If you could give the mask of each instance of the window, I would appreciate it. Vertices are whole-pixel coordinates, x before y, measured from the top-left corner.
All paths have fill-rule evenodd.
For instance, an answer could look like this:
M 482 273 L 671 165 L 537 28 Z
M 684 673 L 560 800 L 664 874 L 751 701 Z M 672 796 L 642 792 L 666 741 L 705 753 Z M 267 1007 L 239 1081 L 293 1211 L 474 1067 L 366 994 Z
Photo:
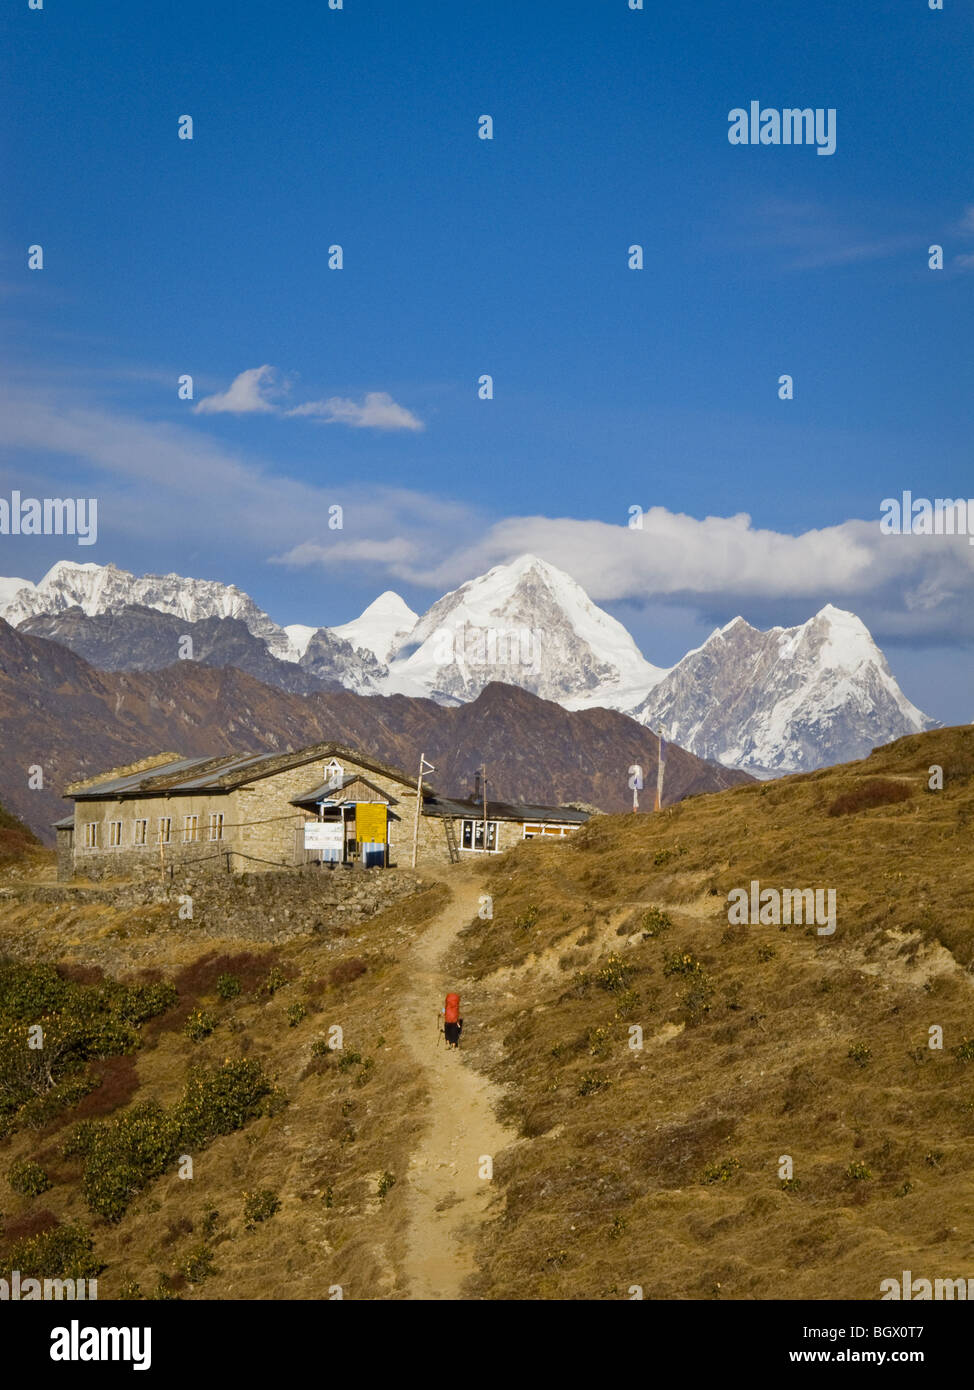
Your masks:
M 463 820 L 462 825 L 461 847 L 467 850 L 484 851 L 484 821 Z M 487 822 L 487 851 L 494 851 L 497 846 L 497 822 Z
M 136 819 L 134 822 L 134 844 L 137 846 L 145 846 L 147 843 L 147 833 L 148 821 L 145 819 Z
M 562 837 L 570 834 L 577 827 L 566 825 L 557 825 L 538 823 L 525 823 L 523 830 L 524 839 L 529 839 L 540 835 Z
M 85 833 L 84 838 L 84 845 L 85 849 L 97 849 L 98 845 L 98 823 L 85 823 L 84 828 Z
M 109 822 L 109 843 L 111 848 L 117 848 L 121 846 L 122 840 L 122 821 L 115 820 Z
M 199 824 L 199 819 L 198 815 L 186 815 L 184 821 L 184 842 L 195 841 L 198 839 Z
M 158 823 L 158 842 L 161 844 L 170 844 L 172 823 L 171 817 L 160 817 Z
M 341 764 L 337 760 L 333 759 L 324 765 L 324 783 L 327 790 L 337 790 L 341 788 L 344 777 L 344 770 Z
M 223 840 L 224 813 L 211 813 L 209 817 L 209 833 L 208 837 L 210 841 Z

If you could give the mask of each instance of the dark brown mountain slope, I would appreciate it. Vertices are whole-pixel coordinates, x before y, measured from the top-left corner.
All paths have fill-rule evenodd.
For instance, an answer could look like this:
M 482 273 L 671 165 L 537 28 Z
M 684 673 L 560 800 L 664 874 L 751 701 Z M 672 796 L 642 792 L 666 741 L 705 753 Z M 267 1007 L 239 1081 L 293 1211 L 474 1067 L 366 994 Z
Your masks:
M 450 710 L 422 698 L 361 696 L 345 691 L 298 695 L 274 689 L 232 667 L 214 668 L 187 661 L 153 672 L 101 672 L 56 642 L 26 635 L 0 620 L 0 709 L 4 753 L 0 771 L 0 799 L 35 831 L 50 841 L 50 823 L 68 811 L 61 795 L 65 784 L 167 748 L 186 756 L 287 749 L 331 738 L 370 750 L 381 758 L 411 771 L 423 753 L 436 765 L 433 785 L 444 794 L 467 795 L 479 763 L 486 762 L 492 799 L 560 804 L 578 800 L 621 812 L 631 806 L 628 767 L 639 762 L 647 788 L 639 798 L 644 809 L 651 808 L 657 757 L 657 736 L 624 715 L 605 710 L 573 712 L 508 685 L 490 684 L 473 703 Z M 665 799 L 669 803 L 693 793 L 717 790 L 751 780 L 671 746 L 667 756 Z M 43 787 L 29 788 L 30 767 L 43 769 Z

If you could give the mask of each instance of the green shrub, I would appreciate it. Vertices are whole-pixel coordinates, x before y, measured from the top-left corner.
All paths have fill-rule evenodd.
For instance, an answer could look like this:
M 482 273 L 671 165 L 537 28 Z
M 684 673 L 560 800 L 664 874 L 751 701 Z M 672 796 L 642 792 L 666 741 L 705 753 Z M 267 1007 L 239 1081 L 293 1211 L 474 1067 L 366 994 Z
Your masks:
M 4 1268 L 11 1270 L 18 1269 L 22 1277 L 89 1279 L 96 1277 L 103 1265 L 97 1260 L 93 1252 L 93 1240 L 89 1233 L 75 1225 L 63 1225 L 20 1240 L 9 1246 Z
M 181 1150 L 179 1118 L 153 1101 L 147 1101 L 118 1116 L 94 1125 L 87 1151 L 82 1182 L 82 1192 L 89 1209 L 112 1223 L 120 1220 L 131 1201 L 144 1186 L 174 1164 Z
M 50 1189 L 52 1184 L 43 1168 L 34 1161 L 25 1159 L 13 1163 L 8 1171 L 8 1181 L 14 1192 L 24 1196 L 35 1197 Z
M 608 1029 L 604 1027 L 597 1027 L 589 1030 L 587 1037 L 588 1053 L 592 1056 L 602 1056 L 606 1052 L 610 1039 L 610 1034 Z
M 516 916 L 513 923 L 515 929 L 524 931 L 532 929 L 538 922 L 540 914 L 538 907 L 535 905 L 529 905 L 524 912 Z
M 29 1129 L 40 1129 L 65 1110 L 70 1109 L 100 1084 L 100 1079 L 94 1075 L 70 1076 L 59 1082 L 47 1092 L 26 1102 L 17 1113 L 18 1127 Z
M 851 1180 L 859 1181 L 870 1180 L 873 1176 L 871 1171 L 864 1162 L 857 1161 L 850 1164 L 846 1170 L 846 1174 Z
M 684 1011 L 686 1023 L 691 1026 L 698 1023 L 706 1013 L 710 1011 L 715 988 L 713 980 L 705 974 L 692 974 L 690 987 L 681 995 L 680 1002 Z
M 705 1169 L 702 1180 L 704 1184 L 723 1183 L 729 1181 L 733 1174 L 741 1168 L 741 1164 L 738 1159 L 731 1157 L 710 1165 Z
M 849 1046 L 847 1054 L 848 1058 L 855 1061 L 860 1067 L 865 1067 L 871 1056 L 871 1050 L 867 1044 L 863 1042 L 856 1042 Z
M 194 1041 L 201 1041 L 210 1036 L 216 1027 L 218 1021 L 213 1014 L 205 1010 L 198 1008 L 191 1013 L 185 1022 L 184 1031 L 187 1036 Z
M 205 1009 L 193 1009 L 183 1027 L 183 1033 L 194 1042 L 200 1042 L 209 1037 L 217 1025 L 217 1017 Z
M 24 965 L 13 963 L 5 963 L 0 966 L 0 1015 L 3 1019 L 33 1022 L 60 1012 L 72 986 L 50 965 Z
M 66 1158 L 85 1156 L 89 1153 L 93 1145 L 98 1129 L 97 1122 L 89 1119 L 81 1121 L 70 1131 L 62 1144 L 61 1149 L 62 1156 Z
M 961 1043 L 956 1046 L 953 1050 L 954 1055 L 959 1061 L 966 1062 L 974 1060 L 974 1039 L 969 1039 L 965 1038 Z
M 635 1013 L 640 1001 L 640 996 L 638 992 L 632 989 L 628 989 L 620 993 L 616 1002 L 616 1011 L 614 1017 L 618 1020 L 624 1020 L 631 1017 Z
M 379 1199 L 383 1200 L 389 1191 L 395 1184 L 397 1180 L 392 1173 L 385 1171 L 379 1180 L 377 1188 Z
M 660 849 L 654 855 L 653 864 L 658 867 L 667 864 L 673 857 L 673 851 L 669 849 Z
M 259 999 L 273 996 L 276 992 L 290 983 L 290 979 L 279 967 L 275 966 L 258 986 L 255 992 Z
M 355 1049 L 342 1049 L 341 1056 L 339 1062 L 339 1069 L 344 1072 L 348 1070 L 353 1066 L 362 1063 L 362 1055 Z
M 245 1228 L 251 1230 L 255 1228 L 256 1224 L 265 1221 L 274 1215 L 280 1208 L 281 1204 L 276 1194 L 268 1189 L 261 1189 L 252 1193 L 245 1193 L 243 1211 Z
M 219 998 L 227 1002 L 241 994 L 242 987 L 240 979 L 235 975 L 228 973 L 223 973 L 216 980 L 216 990 Z
M 178 995 L 169 983 L 128 987 L 113 981 L 82 985 L 63 976 L 52 966 L 1 962 L 0 967 L 0 1131 L 8 1133 L 18 1125 L 38 1126 L 46 1123 L 93 1088 L 97 1081 L 81 1078 L 87 1061 L 130 1053 L 140 1045 L 139 1024 L 172 1006 Z M 29 1031 L 40 1026 L 40 1035 Z
M 659 936 L 673 925 L 669 915 L 654 905 L 644 913 L 641 922 L 641 930 L 645 938 L 654 938 Z
M 307 1015 L 307 1010 L 305 1006 L 298 1001 L 288 1007 L 287 1012 L 289 1027 L 294 1027 L 300 1024 Z
M 582 1076 L 577 1093 L 580 1097 L 596 1094 L 608 1088 L 611 1084 L 607 1077 L 589 1073 Z
M 199 1284 L 218 1272 L 213 1261 L 213 1251 L 204 1243 L 197 1246 L 191 1251 L 184 1264 L 183 1270 L 190 1283 Z
M 668 954 L 664 961 L 663 968 L 663 976 L 701 974 L 704 966 L 689 952 L 677 953 Z
M 136 1194 L 173 1165 L 182 1151 L 202 1148 L 215 1137 L 235 1131 L 260 1112 L 263 1103 L 277 1093 L 285 1104 L 284 1094 L 274 1092 L 259 1063 L 251 1060 L 227 1061 L 216 1069 L 192 1068 L 181 1100 L 168 1111 L 153 1101 L 145 1102 L 112 1119 L 79 1123 L 63 1148 L 65 1155 L 82 1155 L 85 1160 L 81 1191 L 89 1208 L 111 1222 L 119 1220 Z
M 226 1061 L 216 1069 L 198 1068 L 192 1070 L 178 1110 L 183 1143 L 189 1147 L 201 1147 L 215 1137 L 235 1131 L 260 1112 L 262 1100 L 270 1095 L 273 1089 L 260 1064 L 253 1060 L 244 1059 L 236 1061 Z
M 125 989 L 117 1003 L 117 1013 L 130 1022 L 138 1025 L 169 1010 L 178 1002 L 178 992 L 173 984 L 162 982 L 148 985 L 143 985 Z
M 601 988 L 610 992 L 620 992 L 627 989 L 631 980 L 633 972 L 632 966 L 626 963 L 617 955 L 611 954 L 600 968 L 594 973 L 594 981 Z

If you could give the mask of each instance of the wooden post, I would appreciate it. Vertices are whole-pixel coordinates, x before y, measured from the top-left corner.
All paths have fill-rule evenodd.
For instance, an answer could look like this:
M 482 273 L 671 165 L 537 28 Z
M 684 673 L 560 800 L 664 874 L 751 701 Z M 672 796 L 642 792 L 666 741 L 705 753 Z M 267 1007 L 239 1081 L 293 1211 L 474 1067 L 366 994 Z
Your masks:
M 425 754 L 421 754 L 420 768 L 417 786 L 412 853 L 411 860 L 411 868 L 416 869 L 418 845 L 418 832 L 420 811 L 422 800 L 422 786 L 425 763 Z

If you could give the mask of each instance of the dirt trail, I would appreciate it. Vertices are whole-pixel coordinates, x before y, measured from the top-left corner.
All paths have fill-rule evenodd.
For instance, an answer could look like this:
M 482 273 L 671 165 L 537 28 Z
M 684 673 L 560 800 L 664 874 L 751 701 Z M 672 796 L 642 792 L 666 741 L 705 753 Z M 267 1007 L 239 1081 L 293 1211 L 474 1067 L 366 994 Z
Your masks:
M 516 1139 L 514 1131 L 499 1124 L 494 1111 L 501 1090 L 467 1064 L 463 1051 L 448 1050 L 436 1031 L 436 1013 L 448 989 L 463 985 L 445 974 L 440 962 L 460 929 L 477 915 L 482 884 L 459 868 L 444 878 L 453 898 L 414 944 L 407 961 L 411 984 L 400 1011 L 406 1043 L 430 1090 L 428 1125 L 411 1158 L 408 1171 L 409 1213 L 404 1270 L 408 1283 L 408 1297 L 415 1300 L 460 1299 L 464 1281 L 474 1270 L 475 1228 L 484 1218 L 494 1185 L 478 1175 L 482 1155 L 496 1156 Z

